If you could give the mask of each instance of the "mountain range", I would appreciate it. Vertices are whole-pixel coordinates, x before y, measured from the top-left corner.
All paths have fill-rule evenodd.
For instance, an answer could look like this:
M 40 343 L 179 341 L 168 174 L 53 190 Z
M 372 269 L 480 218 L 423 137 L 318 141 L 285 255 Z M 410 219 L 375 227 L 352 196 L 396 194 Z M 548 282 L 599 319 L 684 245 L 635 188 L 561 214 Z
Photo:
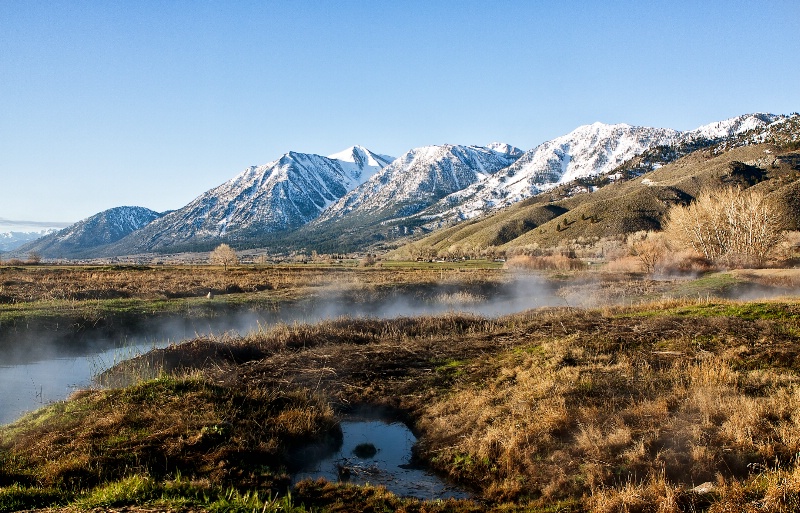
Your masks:
M 34 241 L 42 237 L 55 232 L 55 229 L 45 229 L 47 230 L 31 231 L 14 231 L 0 232 L 0 252 L 6 252 L 14 250 L 29 242 Z
M 503 142 L 484 146 L 440 145 L 415 148 L 395 159 L 357 146 L 329 156 L 290 152 L 265 165 L 250 167 L 221 185 L 206 192 L 182 208 L 161 214 L 139 207 L 121 207 L 101 213 L 17 249 L 18 253 L 35 251 L 46 258 L 84 258 L 157 252 L 205 251 L 224 241 L 236 247 L 266 247 L 276 249 L 318 249 L 331 252 L 360 249 L 390 238 L 429 231 L 492 213 L 569 183 L 619 179 L 623 174 L 632 175 L 651 171 L 695 150 L 715 145 L 756 143 L 759 136 L 790 117 L 770 114 L 749 114 L 706 125 L 689 131 L 597 123 L 582 126 L 565 135 L 524 151 Z
M 188 249 L 203 245 L 212 246 L 222 241 L 244 243 L 251 239 L 263 239 L 265 235 L 295 229 L 314 219 L 330 205 L 388 165 L 394 158 L 377 154 L 358 145 L 329 157 L 293 152 L 287 153 L 280 158 L 262 166 L 248 168 L 227 182 L 203 194 L 182 208 L 167 214 L 135 233 L 103 249 L 101 255 L 115 255 Z
M 686 205 L 703 191 L 727 187 L 752 188 L 766 200 L 785 230 L 800 230 L 800 116 L 792 115 L 764 126 L 746 130 L 694 151 L 698 141 L 651 149 L 618 167 L 612 174 L 563 184 L 487 216 L 466 221 L 435 231 L 389 253 L 388 258 L 408 258 L 417 255 L 451 255 L 478 254 L 493 255 L 511 252 L 535 252 L 543 248 L 559 247 L 561 251 L 570 251 L 583 246 L 592 246 L 603 238 L 622 236 L 638 231 L 659 230 L 673 205 Z

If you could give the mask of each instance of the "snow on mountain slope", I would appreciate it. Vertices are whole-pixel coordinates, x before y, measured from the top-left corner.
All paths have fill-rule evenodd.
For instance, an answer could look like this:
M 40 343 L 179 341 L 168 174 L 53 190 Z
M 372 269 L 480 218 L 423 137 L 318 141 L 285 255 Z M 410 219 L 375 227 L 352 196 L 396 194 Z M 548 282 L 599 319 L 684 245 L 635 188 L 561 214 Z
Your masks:
M 489 176 L 514 162 L 518 157 L 520 150 L 511 146 L 497 143 L 499 151 L 485 147 L 452 145 L 428 146 L 412 149 L 397 159 L 369 180 L 346 195 L 322 213 L 314 222 L 314 226 L 346 216 L 350 219 L 367 216 L 372 222 L 395 217 L 411 215 L 425 208 L 440 198 L 464 188 Z
M 139 232 L 133 234 L 109 250 L 114 254 L 149 251 L 182 244 L 188 244 L 224 238 L 236 240 L 297 228 L 315 218 L 327 207 L 387 165 L 391 158 L 374 153 L 359 145 L 329 157 L 293 152 L 289 152 L 277 160 L 261 166 L 252 166 L 227 182 L 203 194 L 182 208 L 171 213 Z
M 351 189 L 363 183 L 376 173 L 391 163 L 395 158 L 385 155 L 376 154 L 361 146 L 354 146 L 327 157 L 331 159 L 337 160 L 346 172 L 347 176 L 353 176 L 357 182 L 348 188 Z
M 494 151 L 509 155 L 516 157 L 520 157 L 525 151 L 509 144 L 500 142 L 494 142 L 487 145 L 486 147 Z
M 607 125 L 600 122 L 579 127 L 570 133 L 544 143 L 526 152 L 508 167 L 446 198 L 425 212 L 431 217 L 450 220 L 471 218 L 485 211 L 506 206 L 566 182 L 582 177 L 606 173 L 633 156 L 655 145 L 672 143 L 678 139 L 679 132 L 671 129 L 636 127 L 625 124 Z
M 759 129 L 763 129 L 768 125 L 785 118 L 786 116 L 763 113 L 755 113 L 738 116 L 725 120 L 705 125 L 682 133 L 682 138 L 687 139 L 701 138 L 712 139 L 721 139 L 741 134 L 750 130 Z
M 461 191 L 456 192 L 427 209 L 421 215 L 431 226 L 471 218 L 491 210 L 504 207 L 573 180 L 604 174 L 609 172 L 631 158 L 657 146 L 666 145 L 675 146 L 704 140 L 710 144 L 755 129 L 762 129 L 785 117 L 769 114 L 757 113 L 739 116 L 684 132 L 661 128 L 637 127 L 624 124 L 611 125 L 600 123 L 582 126 L 568 134 L 546 142 L 526 152 L 511 166 Z
M 47 258 L 75 257 L 92 251 L 97 248 L 117 241 L 149 224 L 162 215 L 147 208 L 131 206 L 124 206 L 114 208 L 101 212 L 61 230 L 38 239 L 17 249 L 16 253 L 22 253 L 34 251 Z
M 85 219 L 55 234 L 55 239 L 60 242 L 75 240 L 90 239 L 95 242 L 103 244 L 115 241 L 124 236 L 143 227 L 159 217 L 158 213 L 143 207 L 129 207 L 125 206 L 110 209 Z
M 14 250 L 30 242 L 55 232 L 57 229 L 49 229 L 32 232 L 22 231 L 16 231 L 0 232 L 0 252 L 6 252 Z

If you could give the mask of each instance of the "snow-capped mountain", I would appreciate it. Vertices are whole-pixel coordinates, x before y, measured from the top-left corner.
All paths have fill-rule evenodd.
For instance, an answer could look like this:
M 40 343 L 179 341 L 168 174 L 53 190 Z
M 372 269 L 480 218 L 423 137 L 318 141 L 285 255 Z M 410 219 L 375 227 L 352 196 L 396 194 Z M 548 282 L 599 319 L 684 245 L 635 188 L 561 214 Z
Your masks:
M 572 181 L 623 169 L 628 174 L 644 173 L 699 148 L 749 144 L 763 140 L 770 129 L 790 118 L 768 114 L 747 114 L 687 131 L 597 123 L 582 126 L 569 133 L 525 151 L 502 142 L 484 146 L 439 145 L 415 148 L 396 159 L 356 146 L 330 156 L 290 152 L 268 164 L 250 167 L 223 184 L 203 194 L 184 207 L 158 218 L 154 212 L 146 222 L 128 224 L 126 229 L 115 230 L 109 221 L 103 229 L 109 234 L 87 238 L 71 232 L 76 226 L 44 239 L 58 242 L 58 255 L 37 245 L 34 249 L 46 256 L 92 255 L 103 256 L 202 249 L 223 241 L 240 245 L 261 242 L 299 248 L 317 245 L 335 251 L 345 242 L 351 249 L 390 237 L 412 233 L 420 226 L 432 228 L 495 210 Z
M 474 217 L 488 211 L 501 208 L 574 180 L 608 173 L 630 159 L 652 148 L 662 146 L 696 148 L 699 143 L 711 144 L 754 129 L 761 129 L 784 117 L 760 113 L 740 116 L 683 132 L 671 129 L 632 126 L 625 124 L 610 125 L 601 123 L 581 126 L 568 134 L 546 142 L 526 152 L 509 167 L 443 199 L 423 212 L 420 217 L 432 226 Z M 672 153 L 672 158 L 679 158 L 681 152 Z
M 311 154 L 291 152 L 268 164 L 250 167 L 227 182 L 203 194 L 182 208 L 172 212 L 146 228 L 128 237 L 109 249 L 113 253 L 136 253 L 220 239 L 239 240 L 292 229 L 303 225 L 315 218 L 327 207 L 385 167 L 392 159 L 359 146 L 355 146 L 329 157 Z
M 159 218 L 161 214 L 143 207 L 128 206 L 114 208 L 101 212 L 54 233 L 47 235 L 16 249 L 14 253 L 24 254 L 33 251 L 46 258 L 75 257 L 90 253 L 97 248 L 117 241 L 149 224 Z
M 524 150 L 508 144 L 500 142 L 492 142 L 486 146 L 487 148 L 500 153 L 509 155 L 515 157 L 519 157 L 524 154 Z
M 313 222 L 314 226 L 344 218 L 351 220 L 360 217 L 373 222 L 412 215 L 424 209 L 441 198 L 485 179 L 514 162 L 522 151 L 508 144 L 494 143 L 494 149 L 487 147 L 454 145 L 426 146 L 410 150 L 362 185 L 356 188 L 327 209 Z
M 751 130 L 759 130 L 777 121 L 785 119 L 787 116 L 765 113 L 756 113 L 738 116 L 721 121 L 708 124 L 695 129 L 681 133 L 682 140 L 701 138 L 711 140 L 719 140 L 741 134 Z
M 354 146 L 333 155 L 329 155 L 328 158 L 336 160 L 348 176 L 358 177 L 356 186 L 363 183 L 377 172 L 390 164 L 394 159 L 394 157 L 374 153 L 367 149 L 361 146 Z
M 0 232 L 0 253 L 14 250 L 30 242 L 55 232 L 55 229 L 48 229 L 33 232 L 21 231 L 16 231 Z

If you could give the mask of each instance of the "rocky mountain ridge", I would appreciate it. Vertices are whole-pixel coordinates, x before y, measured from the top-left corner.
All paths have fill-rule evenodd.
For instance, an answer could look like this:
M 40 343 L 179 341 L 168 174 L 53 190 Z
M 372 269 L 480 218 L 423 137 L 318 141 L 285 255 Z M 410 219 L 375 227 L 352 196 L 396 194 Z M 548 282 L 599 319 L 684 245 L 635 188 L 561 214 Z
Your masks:
M 310 248 L 315 246 L 326 250 L 362 248 L 380 240 L 430 230 L 490 213 L 574 180 L 605 176 L 613 180 L 612 171 L 646 172 L 696 149 L 722 143 L 749 144 L 769 135 L 769 127 L 785 122 L 789 117 L 769 114 L 749 114 L 710 124 L 689 131 L 597 123 L 582 126 L 564 135 L 525 151 L 505 143 L 492 143 L 486 146 L 437 145 L 414 148 L 396 159 L 356 146 L 330 156 L 291 152 L 265 165 L 249 167 L 230 180 L 206 192 L 182 208 L 162 215 L 150 215 L 150 221 L 126 232 L 93 224 L 109 231 L 91 236 L 60 236 L 36 246 L 46 259 L 62 256 L 111 256 L 157 252 L 204 251 L 223 241 L 238 247 Z

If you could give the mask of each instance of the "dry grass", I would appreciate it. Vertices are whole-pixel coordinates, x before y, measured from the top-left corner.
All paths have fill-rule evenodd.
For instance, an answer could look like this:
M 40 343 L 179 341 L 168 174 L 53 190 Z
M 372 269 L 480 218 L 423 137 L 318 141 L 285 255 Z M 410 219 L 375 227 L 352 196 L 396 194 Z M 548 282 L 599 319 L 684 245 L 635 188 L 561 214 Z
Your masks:
M 427 408 L 420 424 L 437 446 L 426 445 L 427 454 L 439 467 L 458 477 L 491 483 L 485 490 L 489 495 L 504 498 L 525 495 L 551 500 L 588 493 L 605 498 L 613 488 L 616 500 L 625 503 L 624 495 L 659 477 L 666 480 L 659 497 L 665 500 L 667 490 L 715 479 L 718 474 L 738 479 L 747 477 L 751 465 L 777 461 L 787 466 L 800 449 L 800 422 L 795 413 L 800 405 L 800 379 L 791 371 L 740 368 L 745 353 L 749 352 L 746 332 L 737 333 L 736 323 L 706 320 L 706 329 L 720 329 L 705 349 L 698 351 L 680 332 L 682 321 L 661 319 L 627 325 L 633 336 L 615 339 L 622 326 L 607 326 L 603 333 L 567 335 L 497 356 L 489 365 L 495 370 Z M 652 509 L 652 501 L 643 499 L 649 506 L 643 509 L 628 504 L 627 510 L 663 510 L 664 504 Z M 773 344 L 768 335 L 751 334 L 761 344 Z M 648 333 L 651 341 L 643 347 L 635 340 Z M 660 330 L 675 322 L 676 335 Z
M 743 302 L 671 300 L 652 304 L 596 310 L 545 309 L 494 319 L 457 315 L 386 320 L 344 319 L 313 325 L 283 325 L 242 338 L 199 340 L 152 353 L 169 373 L 194 375 L 190 378 L 164 378 L 120 390 L 93 392 L 1 431 L 2 461 L 0 480 L 52 486 L 67 483 L 84 486 L 138 472 L 161 477 L 177 470 L 233 483 L 274 482 L 276 470 L 270 463 L 270 478 L 252 466 L 252 455 L 279 461 L 288 446 L 324 433 L 334 414 L 364 404 L 390 408 L 420 435 L 419 455 L 443 473 L 477 488 L 488 501 L 512 500 L 534 509 L 576 503 L 585 511 L 733 511 L 735 507 L 789 512 L 798 498 L 796 455 L 800 450 L 800 345 L 800 306 L 793 302 Z M 696 484 L 714 482 L 713 494 L 691 491 Z M 305 492 L 318 498 L 319 487 L 307 487 Z
M 800 289 L 800 269 L 793 268 L 791 269 L 758 269 L 736 270 L 731 271 L 731 274 L 742 279 L 765 286 L 780 288 L 788 290 L 795 290 Z
M 467 283 L 479 281 L 495 281 L 501 278 L 498 272 L 485 269 L 421 269 L 412 267 L 396 269 L 308 266 L 279 266 L 240 267 L 227 270 L 211 266 L 190 266 L 182 267 L 166 266 L 146 267 L 124 266 L 88 267 L 77 266 L 61 267 L 0 267 L 0 303 L 19 303 L 40 301 L 132 298 L 147 300 L 205 296 L 209 291 L 218 294 L 293 290 L 303 294 L 309 293 L 310 289 L 329 288 L 369 288 L 428 283 Z
M 236 389 L 218 387 L 197 375 L 178 379 L 163 378 L 138 384 L 126 389 L 82 392 L 67 402 L 50 406 L 5 429 L 0 436 L 0 447 L 4 456 L 0 478 L 12 478 L 23 484 L 79 490 L 134 474 L 145 474 L 159 479 L 177 473 L 196 478 L 206 478 L 218 483 L 248 483 L 272 486 L 277 475 L 256 471 L 260 461 L 273 461 L 273 472 L 279 472 L 287 452 L 293 445 L 323 436 L 336 428 L 332 410 L 317 397 L 302 391 L 261 390 L 247 387 Z
M 642 263 L 636 256 L 630 255 L 624 255 L 617 258 L 608 260 L 604 268 L 607 272 L 622 273 L 634 273 L 643 272 L 644 270 Z
M 567 271 L 584 269 L 586 265 L 583 261 L 563 255 L 543 255 L 537 256 L 520 254 L 512 257 L 507 260 L 505 267 L 509 269 L 540 270 L 546 270 Z
M 487 496 L 504 499 L 526 496 L 551 501 L 589 494 L 605 497 L 624 483 L 630 489 L 643 486 L 659 476 L 675 490 L 723 476 L 728 479 L 745 479 L 753 465 L 774 462 L 789 465 L 800 448 L 800 426 L 794 412 L 800 410 L 800 381 L 792 369 L 796 306 L 774 303 L 763 311 L 734 303 L 700 303 L 675 300 L 654 305 L 607 311 L 547 310 L 495 320 L 458 316 L 392 320 L 342 320 L 311 326 L 283 326 L 225 346 L 260 347 L 262 352 L 246 361 L 210 368 L 206 357 L 197 359 L 193 369 L 211 371 L 230 384 L 259 382 L 263 386 L 301 387 L 324 391 L 340 409 L 355 403 L 384 404 L 410 413 L 423 437 L 422 454 L 450 476 L 481 486 Z M 660 311 L 694 311 L 719 314 L 651 314 Z M 744 320 L 754 314 L 762 320 Z

